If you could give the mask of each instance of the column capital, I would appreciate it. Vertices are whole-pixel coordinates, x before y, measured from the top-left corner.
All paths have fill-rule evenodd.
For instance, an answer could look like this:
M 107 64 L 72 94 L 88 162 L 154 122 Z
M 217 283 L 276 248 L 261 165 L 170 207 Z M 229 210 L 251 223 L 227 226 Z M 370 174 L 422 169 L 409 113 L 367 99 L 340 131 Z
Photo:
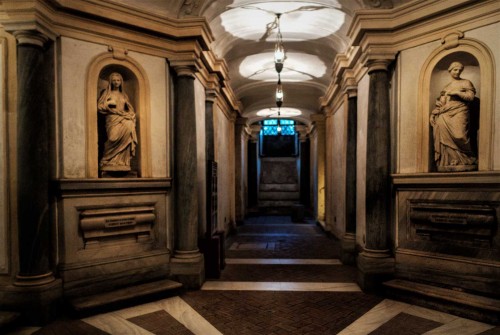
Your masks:
M 251 132 L 250 136 L 250 140 L 256 142 L 258 139 L 259 134 L 262 128 L 263 127 L 259 124 L 254 124 L 249 126 Z
M 390 65 L 394 58 L 389 58 L 389 56 L 383 56 L 382 58 L 376 57 L 367 57 L 364 61 L 364 66 L 368 68 L 368 74 L 369 74 L 375 71 L 386 71 L 388 70 L 388 66 Z
M 181 65 L 174 65 L 173 67 L 178 77 L 188 77 L 193 78 L 197 77 L 195 75 L 198 71 L 197 67 L 193 64 L 185 64 Z
M 350 98 L 358 96 L 357 95 L 357 90 L 358 90 L 356 81 L 354 77 L 347 77 L 346 79 L 345 77 L 342 83 L 342 89 L 343 93 L 347 95 L 349 99 Z
M 214 89 L 206 89 L 205 92 L 205 101 L 208 102 L 214 103 L 217 99 L 219 97 L 219 93 L 218 90 Z
M 14 31 L 13 34 L 17 41 L 18 45 L 31 45 L 38 46 L 42 48 L 43 48 L 45 44 L 49 39 L 49 37 L 35 30 L 17 30 L 19 31 Z
M 310 117 L 311 121 L 316 124 L 320 124 L 325 123 L 325 115 L 321 113 L 317 113 L 315 114 L 311 114 Z
M 237 119 L 236 117 L 235 124 L 237 125 L 241 125 L 246 126 L 248 122 L 248 118 L 242 117 L 238 117 Z
M 296 124 L 295 129 L 299 134 L 299 138 L 300 142 L 305 142 L 307 139 L 309 132 L 309 130 L 307 126 L 303 125 L 297 125 Z

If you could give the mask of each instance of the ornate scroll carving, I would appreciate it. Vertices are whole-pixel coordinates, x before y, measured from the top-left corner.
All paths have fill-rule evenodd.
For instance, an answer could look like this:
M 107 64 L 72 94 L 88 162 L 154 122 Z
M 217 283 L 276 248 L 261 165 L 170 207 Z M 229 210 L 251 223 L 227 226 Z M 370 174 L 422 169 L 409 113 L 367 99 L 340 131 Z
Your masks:
M 83 237 L 85 249 L 94 247 L 98 247 L 100 242 L 106 240 L 112 243 L 113 239 L 117 240 L 126 235 L 136 238 L 136 242 L 147 241 L 151 241 L 152 227 L 156 218 L 154 206 L 141 206 L 137 207 L 91 209 L 83 210 L 80 214 L 80 227 Z

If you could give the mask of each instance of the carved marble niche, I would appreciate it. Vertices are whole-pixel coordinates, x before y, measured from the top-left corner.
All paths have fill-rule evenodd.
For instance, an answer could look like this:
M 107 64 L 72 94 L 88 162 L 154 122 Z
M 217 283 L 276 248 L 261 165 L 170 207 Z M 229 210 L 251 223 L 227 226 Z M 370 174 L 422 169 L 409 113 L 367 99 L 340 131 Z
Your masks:
M 149 97 L 150 92 L 149 85 L 145 72 L 139 64 L 127 54 L 127 50 L 109 47 L 109 52 L 97 56 L 90 65 L 87 77 L 87 104 L 86 108 L 87 116 L 87 159 L 86 172 L 87 178 L 118 178 L 151 177 L 150 156 L 149 116 L 150 112 Z M 109 93 L 113 90 L 113 79 L 120 79 L 118 96 Z M 119 100 L 117 106 L 115 100 Z
M 449 34 L 442 38 L 442 46 L 434 51 L 425 62 L 421 72 L 419 83 L 419 92 L 420 134 L 419 159 L 421 172 L 460 172 L 492 169 L 492 140 L 494 109 L 493 93 L 494 89 L 494 69 L 493 58 L 488 48 L 478 41 L 464 38 L 464 34 L 458 31 Z M 457 77 L 453 77 L 453 68 L 462 70 Z M 467 101 L 461 98 L 468 94 Z M 458 90 L 461 94 L 454 94 Z

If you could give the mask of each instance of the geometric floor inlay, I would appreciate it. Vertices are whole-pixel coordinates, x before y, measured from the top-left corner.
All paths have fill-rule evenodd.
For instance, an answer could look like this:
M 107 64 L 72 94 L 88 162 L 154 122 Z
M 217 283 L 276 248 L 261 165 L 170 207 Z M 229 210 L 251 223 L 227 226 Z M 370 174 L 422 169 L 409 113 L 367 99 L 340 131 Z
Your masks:
M 385 335 L 389 334 L 394 335 L 420 335 L 426 332 L 442 326 L 442 324 L 434 321 L 419 317 L 404 313 L 400 313 L 395 317 L 382 325 L 374 331 L 370 332 L 369 335 Z

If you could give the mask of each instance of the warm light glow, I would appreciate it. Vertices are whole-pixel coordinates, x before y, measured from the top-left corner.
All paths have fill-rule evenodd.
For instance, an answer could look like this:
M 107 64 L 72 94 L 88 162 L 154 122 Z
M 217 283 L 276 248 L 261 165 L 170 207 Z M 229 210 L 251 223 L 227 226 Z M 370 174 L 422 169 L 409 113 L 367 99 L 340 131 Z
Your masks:
M 276 63 L 283 63 L 285 58 L 285 54 L 284 49 L 282 44 L 278 44 L 277 42 L 275 49 L 274 55 L 274 59 Z
M 280 74 L 284 81 L 289 82 L 297 82 L 310 80 L 320 78 L 326 74 L 327 67 L 323 61 L 318 56 L 303 53 L 287 51 L 286 56 L 286 64 Z M 252 55 L 247 57 L 240 63 L 239 71 L 242 76 L 248 79 L 263 81 L 276 81 L 276 74 L 275 65 L 273 62 L 273 53 L 267 52 L 262 54 Z
M 279 84 L 276 89 L 276 101 L 280 101 L 282 102 L 284 97 L 283 88 L 282 90 L 282 86 L 283 85 Z
M 344 24 L 345 14 L 337 8 L 340 8 L 338 1 L 332 0 L 328 7 L 323 4 L 315 2 L 297 2 L 275 1 L 263 3 L 256 0 L 251 1 L 247 0 L 235 0 L 228 10 L 221 15 L 221 21 L 222 25 L 227 32 L 238 38 L 257 41 L 262 40 L 271 41 L 275 41 L 276 36 L 275 31 L 267 31 L 267 25 L 275 21 L 277 13 L 283 13 L 280 19 L 280 26 L 284 42 L 291 41 L 301 41 L 315 39 L 332 35 Z M 310 10 L 297 10 L 301 7 L 308 7 Z
M 269 108 L 263 109 L 257 112 L 256 115 L 264 117 L 271 117 L 278 118 L 276 117 L 285 118 L 289 117 L 298 116 L 302 114 L 302 113 L 299 109 L 293 108 L 289 108 L 285 107 L 280 109 L 279 117 L 278 114 L 278 109 L 276 108 Z

